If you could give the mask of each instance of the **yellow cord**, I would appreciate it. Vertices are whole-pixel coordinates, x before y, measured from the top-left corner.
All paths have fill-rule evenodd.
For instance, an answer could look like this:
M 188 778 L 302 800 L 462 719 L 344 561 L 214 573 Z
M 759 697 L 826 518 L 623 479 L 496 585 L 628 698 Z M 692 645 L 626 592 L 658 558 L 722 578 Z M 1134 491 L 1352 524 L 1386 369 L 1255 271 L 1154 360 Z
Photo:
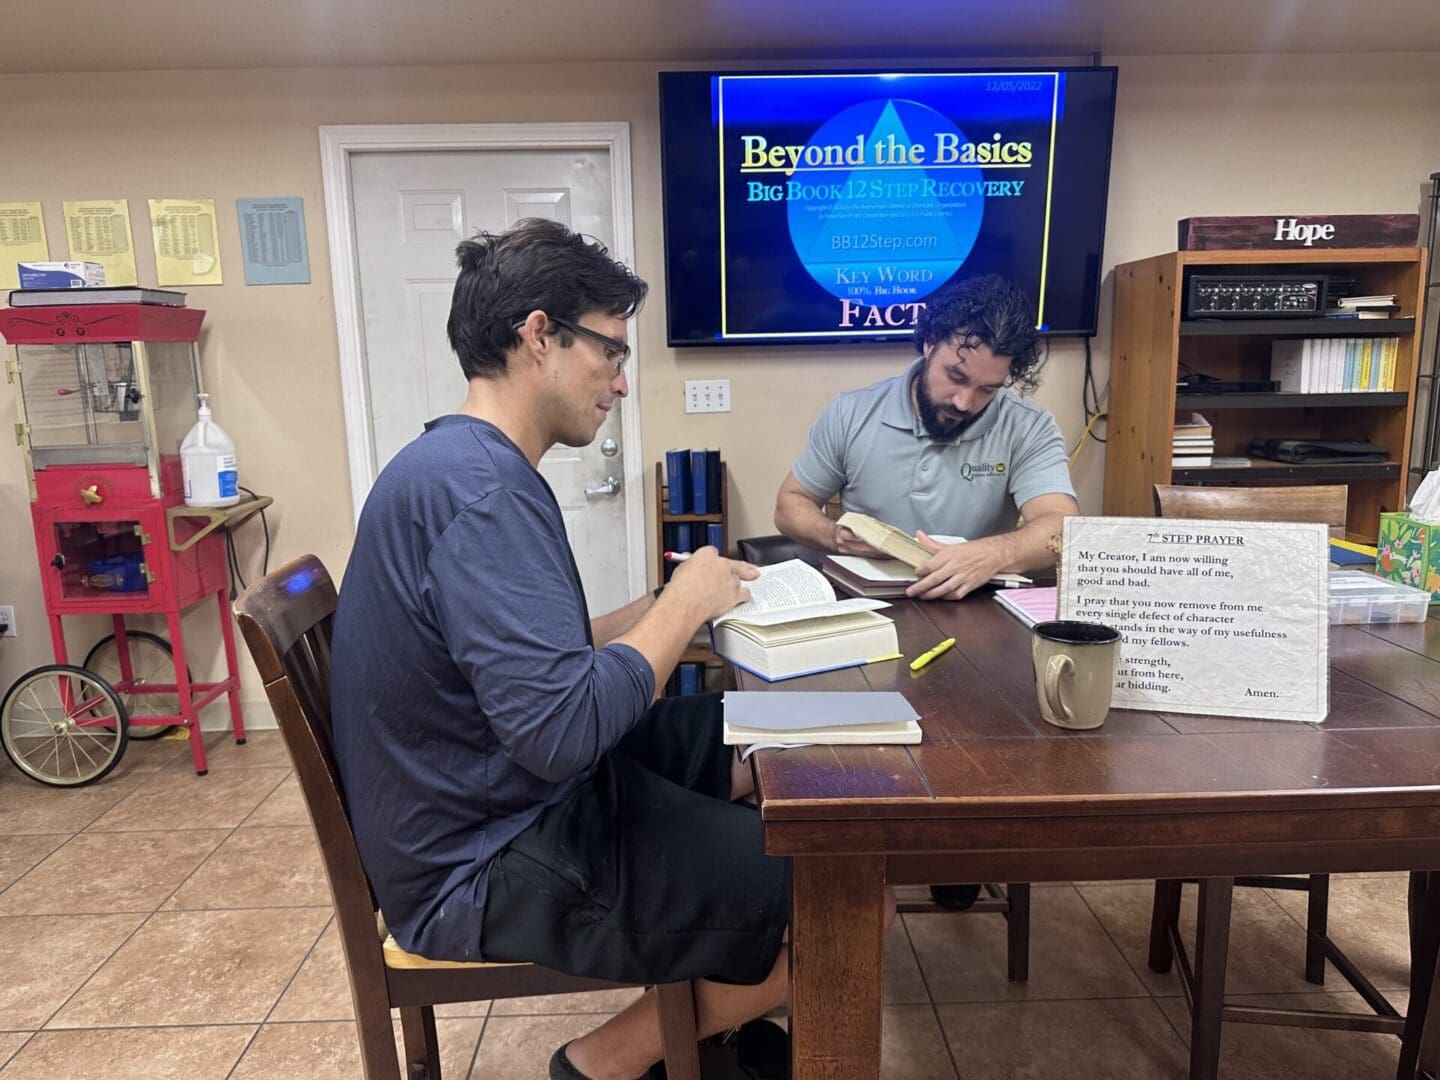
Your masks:
M 1086 426 L 1075 448 L 1070 455 L 1068 461 L 1068 470 L 1073 470 L 1095 424 L 1100 420 L 1108 416 L 1108 412 L 1100 412 L 1095 415 Z

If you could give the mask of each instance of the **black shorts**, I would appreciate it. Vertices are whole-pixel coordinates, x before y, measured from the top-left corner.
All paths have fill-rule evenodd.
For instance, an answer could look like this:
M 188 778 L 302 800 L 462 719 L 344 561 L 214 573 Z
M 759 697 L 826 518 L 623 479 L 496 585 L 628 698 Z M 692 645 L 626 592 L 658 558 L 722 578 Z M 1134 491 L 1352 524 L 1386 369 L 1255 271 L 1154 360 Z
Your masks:
M 761 823 L 754 807 L 729 802 L 733 748 L 723 745 L 720 694 L 667 698 L 655 703 L 628 736 L 602 759 L 594 775 L 512 841 L 491 863 L 480 946 L 486 961 L 534 962 L 571 974 L 637 984 L 684 981 L 701 976 L 744 985 L 762 982 L 772 970 L 790 914 L 790 860 L 764 854 Z

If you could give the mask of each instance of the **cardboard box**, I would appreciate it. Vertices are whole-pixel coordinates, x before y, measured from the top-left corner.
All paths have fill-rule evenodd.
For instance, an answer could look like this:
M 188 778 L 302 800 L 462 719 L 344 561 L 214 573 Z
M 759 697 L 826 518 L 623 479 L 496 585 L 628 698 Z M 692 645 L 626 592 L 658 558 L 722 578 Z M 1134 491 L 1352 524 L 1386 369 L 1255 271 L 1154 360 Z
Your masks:
M 1381 513 L 1376 567 L 1382 577 L 1430 591 L 1432 601 L 1440 600 L 1440 525 L 1418 522 L 1402 511 Z
M 19 262 L 18 266 L 20 289 L 42 289 L 104 287 L 105 283 L 104 267 L 94 262 Z

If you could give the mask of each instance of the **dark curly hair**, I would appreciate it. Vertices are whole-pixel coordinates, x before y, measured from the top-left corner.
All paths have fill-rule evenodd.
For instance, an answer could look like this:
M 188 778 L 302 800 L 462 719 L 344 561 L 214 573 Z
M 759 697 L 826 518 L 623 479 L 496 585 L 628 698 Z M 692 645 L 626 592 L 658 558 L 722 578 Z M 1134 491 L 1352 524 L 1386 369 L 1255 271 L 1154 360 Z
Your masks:
M 454 289 L 446 332 L 467 378 L 496 378 L 506 370 L 506 354 L 519 340 L 514 325 L 537 309 L 548 316 L 573 322 L 593 310 L 628 319 L 641 307 L 648 290 L 647 283 L 609 256 L 606 246 L 553 220 L 529 218 L 500 234 L 481 232 L 455 249 L 460 270 Z M 557 333 L 563 346 L 572 345 L 574 336 L 562 327 Z
M 1024 394 L 1034 390 L 1038 384 L 1035 375 L 1040 356 L 1035 307 L 1027 295 L 999 275 L 989 274 L 966 279 L 947 285 L 928 299 L 915 322 L 914 341 L 917 352 L 926 355 L 939 343 L 953 342 L 970 346 L 987 345 L 997 356 L 1010 357 L 1008 385 L 1015 386 Z

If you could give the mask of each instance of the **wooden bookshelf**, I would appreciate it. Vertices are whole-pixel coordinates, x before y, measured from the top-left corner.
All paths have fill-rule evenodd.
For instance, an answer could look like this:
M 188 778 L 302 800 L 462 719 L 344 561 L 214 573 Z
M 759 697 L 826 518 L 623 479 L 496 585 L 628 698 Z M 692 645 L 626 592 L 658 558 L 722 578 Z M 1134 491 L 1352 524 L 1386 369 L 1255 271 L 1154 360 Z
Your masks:
M 726 463 L 722 461 L 720 465 L 720 511 L 715 514 L 672 514 L 668 511 L 669 501 L 664 462 L 660 461 L 655 464 L 655 495 L 656 501 L 655 550 L 656 582 L 661 584 L 665 583 L 674 566 L 664 561 L 666 525 L 685 523 L 701 526 L 702 531 L 707 524 L 721 524 L 723 542 L 721 549 L 723 555 L 731 551 L 732 540 L 728 524 L 728 475 Z M 702 663 L 708 668 L 716 668 L 724 662 L 707 646 L 693 644 L 683 652 L 680 663 Z M 717 672 L 707 672 L 706 685 L 711 683 L 713 674 L 716 688 L 720 688 L 724 676 Z M 704 546 L 703 536 L 695 547 Z
M 1404 508 L 1423 302 L 1424 250 L 1417 248 L 1174 252 L 1117 266 L 1105 478 L 1104 513 L 1127 516 L 1152 516 L 1154 484 L 1235 484 L 1253 486 L 1345 482 L 1349 488 L 1347 535 L 1374 541 L 1381 512 Z M 1332 272 L 1355 277 L 1362 294 L 1395 294 L 1401 311 L 1392 319 L 1301 319 L 1188 321 L 1181 318 L 1187 272 L 1197 268 L 1207 272 Z M 1272 342 L 1281 337 L 1358 337 L 1398 338 L 1394 391 L 1367 393 L 1176 394 L 1177 378 L 1190 370 L 1233 381 L 1269 379 Z M 1202 412 L 1213 425 L 1216 456 L 1244 456 L 1251 437 L 1366 440 L 1386 448 L 1385 462 L 1350 465 L 1285 463 L 1255 460 L 1249 468 L 1175 469 L 1171 456 L 1174 416 L 1191 411 Z

